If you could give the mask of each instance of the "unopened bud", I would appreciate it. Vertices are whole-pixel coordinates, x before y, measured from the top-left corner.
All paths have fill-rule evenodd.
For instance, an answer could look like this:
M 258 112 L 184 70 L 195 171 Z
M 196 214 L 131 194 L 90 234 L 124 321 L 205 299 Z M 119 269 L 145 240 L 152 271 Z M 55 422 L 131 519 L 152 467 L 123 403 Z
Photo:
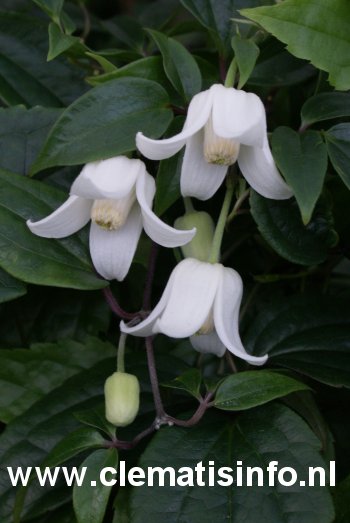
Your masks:
M 204 212 L 191 211 L 175 221 L 175 227 L 179 229 L 191 229 L 196 226 L 197 232 L 191 242 L 181 247 L 183 253 L 186 258 L 189 257 L 194 258 L 200 261 L 207 261 L 209 256 L 214 235 L 214 229 L 215 231 L 214 223 L 211 217 L 208 213 Z
M 105 393 L 105 412 L 106 418 L 109 422 L 118 427 L 123 427 L 132 423 L 137 415 L 139 408 L 139 399 L 140 391 L 139 382 L 136 376 L 122 372 L 116 372 L 106 379 L 104 391 Z

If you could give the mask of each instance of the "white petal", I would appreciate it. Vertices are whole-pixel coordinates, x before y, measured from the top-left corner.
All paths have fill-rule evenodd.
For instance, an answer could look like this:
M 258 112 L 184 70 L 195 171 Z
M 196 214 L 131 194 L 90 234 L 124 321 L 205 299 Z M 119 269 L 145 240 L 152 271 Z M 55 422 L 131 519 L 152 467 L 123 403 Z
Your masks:
M 120 326 L 121 332 L 139 337 L 146 337 L 154 334 L 153 329 L 155 323 L 166 306 L 172 289 L 175 276 L 176 267 L 170 276 L 159 302 L 147 318 L 138 324 L 132 327 L 128 326 L 124 321 L 121 321 Z
M 221 85 L 214 85 L 213 110 L 212 114 L 214 131 L 218 136 L 235 139 L 241 143 L 248 145 L 262 146 L 266 132 L 266 117 L 264 105 L 258 96 L 254 94 L 232 88 L 227 88 Z
M 155 140 L 145 137 L 140 131 L 136 137 L 136 143 L 137 147 L 144 156 L 153 160 L 161 160 L 172 156 L 178 152 L 184 145 L 187 139 L 204 126 L 210 115 L 211 114 L 213 93 L 212 88 L 194 96 L 189 105 L 187 117 L 182 131 L 173 137 L 161 140 Z
M 66 237 L 76 232 L 86 225 L 90 219 L 90 214 L 93 201 L 74 196 L 70 196 L 61 206 L 48 216 L 39 221 L 35 222 L 28 220 L 27 224 L 30 230 L 35 234 L 42 237 L 51 238 L 61 238 Z
M 238 158 L 238 163 L 243 175 L 254 190 L 266 198 L 281 200 L 290 198 L 293 194 L 291 190 L 282 178 L 278 171 L 271 153 L 267 138 L 266 136 L 263 148 L 246 146 L 242 145 L 241 146 Z
M 201 200 L 206 200 L 212 197 L 221 185 L 226 175 L 228 167 L 226 166 L 216 165 L 206 162 L 203 151 L 204 130 L 200 130 L 190 138 L 187 142 L 182 166 L 180 183 L 181 187 L 181 192 L 184 197 L 188 196 L 195 197 Z
M 174 272 L 174 280 L 168 301 L 164 311 L 156 322 L 153 330 L 155 333 L 161 332 L 171 337 L 178 338 L 182 338 L 190 336 L 196 333 L 202 326 L 207 319 L 213 303 L 222 271 L 222 266 L 218 264 L 213 265 L 208 263 L 199 261 L 191 258 L 187 258 L 178 264 Z
M 208 353 L 217 355 L 219 357 L 223 356 L 226 350 L 225 345 L 221 341 L 215 331 L 211 332 L 213 333 L 202 335 L 195 335 L 190 337 L 191 343 L 195 350 L 202 353 Z
M 130 159 L 124 156 L 120 156 L 104 160 L 86 164 L 79 175 L 76 179 L 71 188 L 71 194 L 73 194 L 87 198 L 93 199 L 112 198 L 117 199 L 125 197 L 129 193 L 130 193 L 136 182 L 137 177 L 145 170 L 145 166 L 140 160 Z
M 131 211 L 124 225 L 120 229 L 111 231 L 105 230 L 94 223 L 91 224 L 90 235 L 90 251 L 93 263 L 98 273 L 108 280 L 116 279 L 120 281 L 124 279 L 128 272 L 134 256 L 142 230 L 142 223 L 141 214 L 138 206 L 136 203 Z
M 184 245 L 191 241 L 196 233 L 196 229 L 194 228 L 190 230 L 179 230 L 169 226 L 159 219 L 151 209 L 155 191 L 155 181 L 149 174 L 145 172 L 138 179 L 136 185 L 136 196 L 141 208 L 143 219 L 143 225 L 146 232 L 155 242 L 165 247 L 174 247 Z
M 266 361 L 268 356 L 258 357 L 250 355 L 246 352 L 242 344 L 239 333 L 239 311 L 243 290 L 243 286 L 242 281 L 238 273 L 232 269 L 228 268 L 223 268 L 221 282 L 220 280 L 218 290 L 214 304 L 214 322 L 217 333 L 220 339 L 230 352 L 252 364 L 257 365 L 263 365 Z

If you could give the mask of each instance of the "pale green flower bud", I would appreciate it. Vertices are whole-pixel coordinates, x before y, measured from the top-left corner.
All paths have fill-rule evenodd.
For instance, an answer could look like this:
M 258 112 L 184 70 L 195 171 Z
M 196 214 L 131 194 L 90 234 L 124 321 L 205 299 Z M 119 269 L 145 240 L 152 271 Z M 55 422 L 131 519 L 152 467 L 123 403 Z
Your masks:
M 139 400 L 140 390 L 138 378 L 134 375 L 122 372 L 116 372 L 106 379 L 104 391 L 105 393 L 105 415 L 107 420 L 114 425 L 118 427 L 123 427 L 132 423 L 137 415 L 139 408 Z
M 197 232 L 193 239 L 188 243 L 181 247 L 183 254 L 186 258 L 194 258 L 200 261 L 207 261 L 209 257 L 215 229 L 213 220 L 208 213 L 204 212 L 190 211 L 175 221 L 175 228 L 184 229 L 191 229 L 196 226 Z

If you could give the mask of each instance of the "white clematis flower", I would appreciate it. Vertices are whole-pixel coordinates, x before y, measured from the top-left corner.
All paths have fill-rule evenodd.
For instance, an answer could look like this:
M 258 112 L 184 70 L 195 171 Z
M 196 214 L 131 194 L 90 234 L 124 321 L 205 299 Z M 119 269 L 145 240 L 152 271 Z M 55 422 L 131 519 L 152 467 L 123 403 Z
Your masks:
M 154 241 L 165 247 L 181 246 L 191 241 L 195 234 L 195 229 L 183 231 L 174 229 L 163 222 L 153 213 L 151 208 L 155 192 L 155 181 L 146 171 L 144 162 L 121 156 L 105 160 L 86 164 L 72 185 L 69 199 L 48 217 L 36 222 L 28 220 L 27 225 L 34 234 L 48 238 L 61 238 L 71 235 L 86 225 L 91 219 L 90 238 L 90 250 L 93 263 L 97 271 L 107 280 L 116 279 L 120 281 L 124 279 L 131 265 L 143 227 Z
M 147 318 L 135 326 L 129 326 L 121 321 L 121 328 L 122 332 L 136 336 L 146 337 L 160 332 L 174 338 L 182 338 L 189 337 L 194 348 L 201 352 L 209 352 L 221 356 L 225 353 L 226 348 L 235 355 L 254 365 L 262 365 L 267 360 L 267 356 L 259 357 L 252 356 L 245 351 L 240 338 L 238 325 L 239 317 L 239 311 L 243 289 L 242 280 L 237 272 L 220 264 L 212 264 L 196 260 L 192 258 L 187 258 L 178 264 L 173 271 L 161 298 L 157 305 Z
M 141 133 L 137 134 L 136 143 L 138 148 L 144 156 L 153 160 L 160 160 L 176 154 L 182 147 L 186 145 L 181 174 L 181 192 L 183 196 L 193 196 L 202 200 L 207 200 L 218 190 L 226 175 L 228 167 L 237 161 L 241 172 L 253 189 L 265 197 L 275 199 L 286 199 L 292 197 L 292 192 L 279 174 L 272 156 L 268 142 L 265 109 L 263 103 L 257 95 L 216 84 L 209 89 L 194 96 L 189 106 L 186 121 L 181 132 L 171 138 L 160 140 L 154 140 L 146 137 Z

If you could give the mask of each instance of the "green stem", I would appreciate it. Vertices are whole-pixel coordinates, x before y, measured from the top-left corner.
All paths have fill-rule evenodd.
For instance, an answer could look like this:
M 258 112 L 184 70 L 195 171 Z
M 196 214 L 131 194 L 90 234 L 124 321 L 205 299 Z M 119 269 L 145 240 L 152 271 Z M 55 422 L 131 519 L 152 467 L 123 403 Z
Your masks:
M 227 73 L 224 85 L 226 87 L 234 87 L 237 70 L 237 63 L 235 58 L 232 59 L 234 60 L 232 60 L 228 70 Z
M 216 227 L 212 244 L 210 254 L 208 261 L 210 263 L 218 263 L 220 259 L 220 255 L 221 245 L 226 223 L 227 217 L 229 213 L 231 203 L 234 191 L 234 184 L 230 178 L 227 178 L 227 187 L 225 197 L 223 203 L 218 221 Z
M 123 373 L 125 372 L 125 366 L 124 362 L 125 354 L 125 346 L 127 335 L 123 333 L 120 334 L 118 349 L 117 356 L 117 371 Z
M 184 197 L 184 205 L 186 213 L 190 213 L 194 212 L 195 209 L 194 208 L 190 197 Z
M 227 223 L 230 223 L 235 217 L 241 206 L 246 199 L 250 194 L 250 189 L 247 189 L 243 191 L 238 198 L 233 208 L 233 209 L 227 218 Z

